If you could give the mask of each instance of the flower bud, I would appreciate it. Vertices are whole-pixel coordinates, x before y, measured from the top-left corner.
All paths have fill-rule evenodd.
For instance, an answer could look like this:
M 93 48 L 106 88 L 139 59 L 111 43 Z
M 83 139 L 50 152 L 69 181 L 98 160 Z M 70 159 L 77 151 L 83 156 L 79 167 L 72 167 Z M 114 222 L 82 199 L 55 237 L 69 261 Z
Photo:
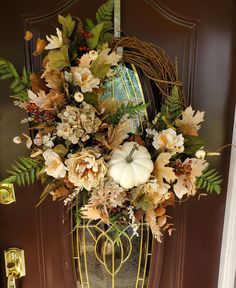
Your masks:
M 200 159 L 204 159 L 206 155 L 206 152 L 203 150 L 198 150 L 195 154 L 196 158 Z

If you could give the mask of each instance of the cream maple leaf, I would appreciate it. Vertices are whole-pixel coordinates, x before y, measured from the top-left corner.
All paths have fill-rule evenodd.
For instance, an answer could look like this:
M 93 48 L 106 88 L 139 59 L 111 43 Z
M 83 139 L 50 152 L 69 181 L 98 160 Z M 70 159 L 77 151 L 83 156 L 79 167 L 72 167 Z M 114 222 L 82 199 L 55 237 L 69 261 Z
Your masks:
M 94 207 L 90 204 L 88 204 L 84 206 L 81 208 L 82 215 L 82 218 L 84 218 L 92 220 L 97 220 L 101 219 L 104 223 L 109 223 L 108 212 L 108 211 L 103 209 L 103 211 L 98 208 L 99 207 Z
M 34 93 L 30 90 L 28 90 L 28 94 L 29 100 L 30 103 L 34 103 L 36 106 L 40 107 L 44 104 L 47 99 L 47 95 L 46 95 L 45 91 L 40 90 L 37 94 Z
M 98 52 L 94 50 L 89 51 L 91 52 L 85 54 L 80 58 L 79 63 L 79 67 L 84 68 L 90 68 L 94 60 L 95 61 L 98 57 Z
M 91 219 L 93 220 L 97 220 L 102 218 L 101 212 L 98 208 L 90 207 L 89 205 L 85 205 L 85 206 L 81 208 L 81 211 L 83 215 L 83 218 Z
M 91 63 L 92 61 L 90 57 L 89 53 L 84 54 L 80 59 L 79 62 L 79 67 L 84 68 L 89 68 L 91 67 Z
M 178 119 L 176 122 L 177 127 L 179 127 L 183 135 L 187 135 L 198 136 L 198 131 L 201 127 L 200 123 L 204 121 L 204 116 L 205 112 L 202 112 L 198 111 L 195 113 L 191 106 L 188 106 L 182 113 L 182 119 Z
M 104 145 L 106 145 L 109 149 L 113 150 L 117 148 L 127 137 L 128 139 L 129 134 L 132 129 L 133 125 L 133 121 L 132 123 L 131 119 L 126 119 L 126 117 L 123 117 L 119 122 L 115 128 L 114 127 L 110 127 L 110 128 L 108 131 L 108 139 L 103 141 Z
M 176 180 L 176 176 L 173 170 L 173 168 L 165 166 L 169 164 L 170 157 L 171 159 L 171 154 L 169 153 L 161 153 L 157 158 L 154 164 L 154 170 L 153 172 L 155 176 L 158 180 L 159 185 L 163 185 L 164 183 L 163 179 L 164 179 L 169 183 L 170 183 L 175 180 Z
M 119 64 L 117 63 L 121 60 L 121 56 L 114 51 L 110 53 L 111 49 L 105 46 L 104 46 L 103 50 L 100 52 L 97 60 L 97 66 L 102 67 L 109 65 L 110 66 L 115 66 Z M 111 77 L 111 76 L 113 73 L 112 69 L 109 69 L 106 75 L 107 77 Z
M 44 74 L 45 77 L 44 77 L 47 84 L 45 85 L 48 87 L 52 89 L 60 89 L 61 85 L 62 87 L 63 80 L 63 76 L 62 78 L 63 74 L 61 72 L 57 71 L 51 71 Z
M 206 160 L 202 159 L 193 158 L 191 159 L 187 158 L 182 164 L 183 166 L 187 164 L 192 166 L 191 167 L 191 172 L 187 174 L 181 174 L 181 175 L 177 177 L 177 182 L 178 183 L 174 184 L 174 191 L 177 197 L 180 199 L 185 195 L 190 195 L 194 196 L 196 193 L 196 183 L 197 177 L 201 176 L 203 171 L 207 168 L 208 164 Z
M 99 54 L 99 62 L 103 63 L 104 64 L 109 64 L 111 66 L 116 66 L 120 60 L 121 58 L 121 56 L 114 51 L 110 53 L 111 49 L 107 47 L 105 47 Z

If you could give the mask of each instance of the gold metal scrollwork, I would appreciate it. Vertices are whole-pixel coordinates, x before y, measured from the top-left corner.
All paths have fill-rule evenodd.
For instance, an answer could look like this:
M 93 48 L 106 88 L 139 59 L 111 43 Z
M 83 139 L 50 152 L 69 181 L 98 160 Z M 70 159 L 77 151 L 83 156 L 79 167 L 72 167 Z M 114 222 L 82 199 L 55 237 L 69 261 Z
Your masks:
M 114 233 L 114 227 L 111 226 L 105 227 L 101 220 L 97 223 L 89 221 L 77 227 L 75 231 L 75 238 L 76 246 L 74 258 L 77 264 L 78 283 L 78 287 L 85 288 L 93 288 L 97 287 L 93 278 L 94 276 L 94 272 L 92 272 L 91 267 L 96 261 L 97 268 L 100 262 L 101 272 L 103 269 L 103 287 L 107 287 L 111 288 L 120 287 L 121 276 L 124 271 L 124 266 L 130 259 L 135 252 L 136 256 L 135 267 L 133 267 L 135 277 L 134 277 L 132 286 L 125 286 L 128 287 L 142 288 L 146 287 L 148 280 L 148 267 L 150 262 L 152 247 L 152 240 L 149 238 L 150 234 L 148 225 L 144 222 L 140 223 L 138 231 L 139 233 L 139 237 L 137 237 L 133 234 L 132 229 L 129 225 L 120 230 L 119 233 Z M 134 240 L 139 244 L 134 247 Z M 100 273 L 98 269 L 95 273 Z M 126 264 L 130 267 L 130 263 Z

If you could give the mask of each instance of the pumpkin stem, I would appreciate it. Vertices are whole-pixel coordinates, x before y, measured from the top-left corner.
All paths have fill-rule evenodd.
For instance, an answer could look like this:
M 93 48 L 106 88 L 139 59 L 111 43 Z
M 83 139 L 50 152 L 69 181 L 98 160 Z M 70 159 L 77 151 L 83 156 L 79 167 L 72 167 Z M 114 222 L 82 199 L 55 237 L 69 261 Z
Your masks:
M 128 156 L 126 158 L 127 163 L 131 163 L 133 160 L 132 156 L 135 151 L 135 150 L 139 150 L 138 147 L 138 145 L 134 144 L 134 145 Z

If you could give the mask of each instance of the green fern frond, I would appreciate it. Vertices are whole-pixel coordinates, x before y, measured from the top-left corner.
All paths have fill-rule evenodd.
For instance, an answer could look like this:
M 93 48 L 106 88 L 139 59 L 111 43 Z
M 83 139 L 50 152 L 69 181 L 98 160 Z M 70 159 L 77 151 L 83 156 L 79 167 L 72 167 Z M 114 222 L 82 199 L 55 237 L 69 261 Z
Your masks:
M 108 42 L 108 43 L 112 41 L 113 35 L 113 19 L 114 15 L 113 14 L 114 4 L 114 0 L 108 0 L 107 2 L 100 6 L 96 14 L 96 19 L 98 24 L 101 23 L 103 23 L 103 29 L 100 36 L 99 43 Z M 112 34 L 111 32 L 112 30 Z
M 197 183 L 196 181 L 197 189 L 205 189 L 208 193 L 212 193 L 214 192 L 220 195 L 221 189 L 220 183 L 221 184 L 223 180 L 222 181 L 221 175 L 219 175 L 218 171 L 217 171 L 214 169 L 208 170 L 210 169 L 206 169 L 201 176 L 197 178 Z
M 86 29 L 87 31 L 91 31 L 95 25 L 92 19 L 88 18 L 84 21 L 86 21 L 85 26 L 86 24 Z
M 113 23 L 113 14 L 114 4 L 114 0 L 108 0 L 108 1 L 100 6 L 96 14 L 96 17 L 97 23 L 105 22 L 106 24 L 111 23 Z
M 7 178 L 5 179 L 0 183 L 16 183 L 20 186 L 23 186 L 33 184 L 37 177 L 37 174 L 42 167 L 42 163 L 39 162 L 29 157 L 22 156 L 13 164 L 11 166 L 11 170 L 6 171 L 11 175 Z
M 0 58 L 0 78 L 1 80 L 12 79 L 12 83 L 10 84 L 10 88 L 14 95 L 15 96 L 21 100 L 27 100 L 28 98 L 27 90 L 30 89 L 30 84 L 29 75 L 28 71 L 24 68 L 22 72 L 22 77 L 19 75 L 14 66 L 12 63 L 2 58 Z
M 125 104 L 124 103 L 120 106 L 116 112 L 112 117 L 110 122 L 114 124 L 118 124 L 122 117 L 126 115 L 130 118 L 134 117 L 134 116 L 142 113 L 149 105 L 149 103 L 139 104 L 135 104 L 132 102 L 127 102 L 129 103 Z
M 179 94 L 178 87 L 176 86 L 174 86 L 172 90 L 172 91 L 171 95 L 164 98 L 164 102 L 162 105 L 161 111 L 162 115 L 165 115 L 166 120 L 170 123 L 172 124 L 181 114 L 183 109 L 183 105 Z

